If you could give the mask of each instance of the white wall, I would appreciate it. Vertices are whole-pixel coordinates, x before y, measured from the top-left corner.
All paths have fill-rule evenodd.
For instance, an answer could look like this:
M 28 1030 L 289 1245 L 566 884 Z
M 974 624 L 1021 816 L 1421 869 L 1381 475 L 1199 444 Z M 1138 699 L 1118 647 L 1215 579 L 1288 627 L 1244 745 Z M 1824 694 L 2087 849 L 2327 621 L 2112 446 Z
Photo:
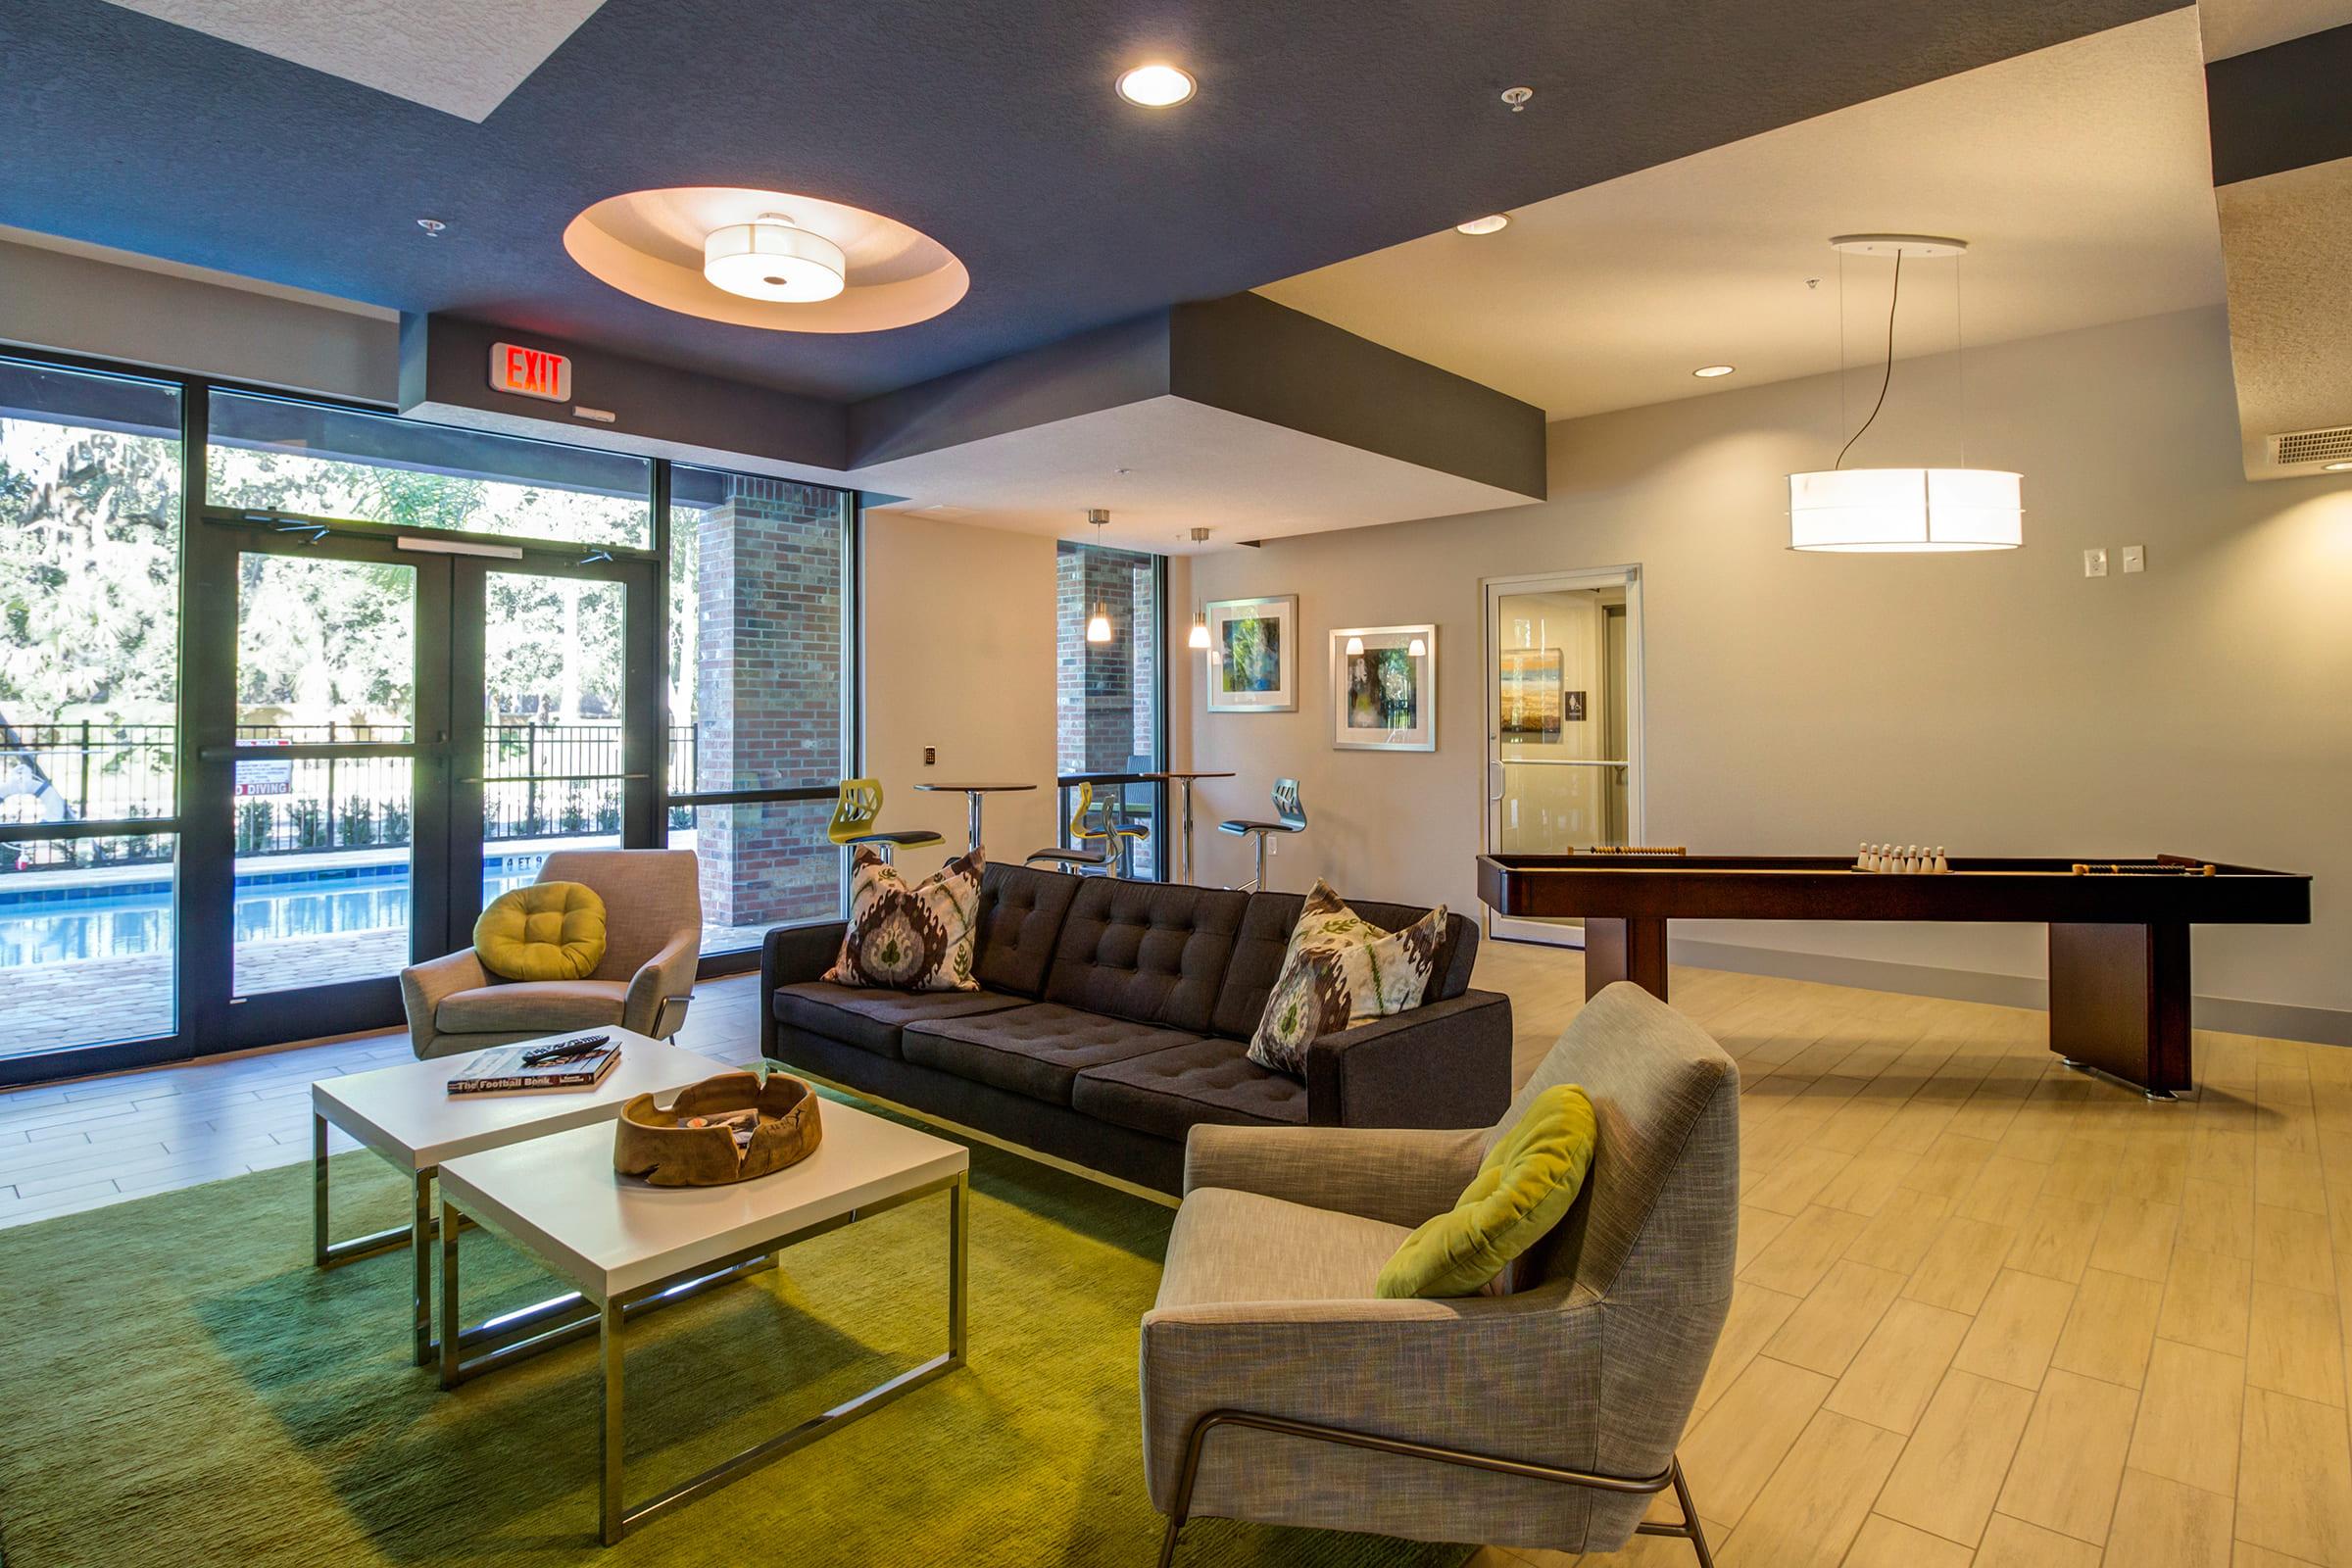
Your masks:
M 2201 929 L 2194 938 L 2199 995 L 2278 1004 L 2255 1019 L 2275 1031 L 2352 1040 L 2352 477 L 2251 484 L 2242 479 L 2225 319 L 2217 309 L 2174 315 L 1971 352 L 1967 362 L 1969 461 L 2026 474 L 2027 548 L 1955 557 L 1831 557 L 1788 552 L 1785 473 L 1829 465 L 1838 401 L 1834 377 L 1812 378 L 1565 422 L 1550 429 L 1550 501 L 1517 510 L 1293 539 L 1198 558 L 1188 575 L 1195 600 L 1297 592 L 1302 614 L 1298 713 L 1209 716 L 1191 683 L 1182 688 L 1195 765 L 1236 767 L 1241 778 L 1202 787 L 1204 817 L 1258 811 L 1277 773 L 1300 776 L 1313 827 L 1274 862 L 1276 885 L 1298 889 L 1319 872 L 1363 896 L 1475 906 L 1473 860 L 1481 848 L 1482 577 L 1638 563 L 1644 580 L 1648 838 L 1710 853 L 1838 853 L 1865 839 L 1943 843 L 1955 854 L 2106 856 L 2170 851 L 2315 873 L 2313 926 Z M 2027 996 L 2044 967 L 2041 927 L 1687 923 L 1678 936 L 1746 946 L 1749 966 L 1802 971 L 1923 987 Z M 1329 628 L 1433 619 L 1441 625 L 1440 746 L 1433 755 L 1343 753 L 1327 743 Z M 1884 416 L 1851 462 L 1953 462 L 1951 376 L 1905 361 Z M 2146 574 L 2084 579 L 2083 547 L 2145 545 Z M 1247 845 L 1212 833 L 1201 839 L 1205 880 L 1246 878 Z
M 865 747 L 868 770 L 884 785 L 883 828 L 929 828 L 947 836 L 944 849 L 903 852 L 896 858 L 909 874 L 928 874 L 964 847 L 966 800 L 961 794 L 919 794 L 913 786 L 926 782 L 1035 782 L 1037 791 L 990 796 L 983 820 L 991 858 L 1016 863 L 1028 853 L 1054 843 L 1055 540 L 884 512 L 865 515 L 863 620 Z M 923 747 L 937 747 L 937 765 L 922 765 Z

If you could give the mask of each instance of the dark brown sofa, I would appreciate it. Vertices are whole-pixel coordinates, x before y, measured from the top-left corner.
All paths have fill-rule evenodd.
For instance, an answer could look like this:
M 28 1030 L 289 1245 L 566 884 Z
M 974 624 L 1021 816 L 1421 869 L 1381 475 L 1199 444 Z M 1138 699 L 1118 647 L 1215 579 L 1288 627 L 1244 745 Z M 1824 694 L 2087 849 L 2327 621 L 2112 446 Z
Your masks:
M 1459 1128 L 1491 1125 L 1510 1101 L 1511 1015 L 1507 997 L 1468 989 L 1478 930 L 1460 914 L 1449 914 L 1425 1004 L 1407 1012 L 1312 1041 L 1303 1082 L 1250 1063 L 1245 1054 L 1301 908 L 1301 896 L 1094 878 L 991 864 L 984 873 L 975 962 L 980 992 L 916 994 L 837 986 L 818 979 L 840 952 L 841 922 L 771 931 L 762 950 L 762 1053 L 813 1076 L 1160 1191 L 1180 1192 L 1186 1135 L 1196 1123 Z M 1426 909 L 1356 901 L 1357 911 L 1388 930 L 1409 923 Z

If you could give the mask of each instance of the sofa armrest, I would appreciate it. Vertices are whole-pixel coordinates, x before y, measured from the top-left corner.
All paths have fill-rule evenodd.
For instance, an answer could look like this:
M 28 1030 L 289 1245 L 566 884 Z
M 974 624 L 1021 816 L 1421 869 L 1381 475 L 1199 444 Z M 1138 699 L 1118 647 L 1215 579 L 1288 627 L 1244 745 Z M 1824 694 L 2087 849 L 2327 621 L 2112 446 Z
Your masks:
M 413 1049 L 421 1060 L 438 1033 L 435 1018 L 439 1003 L 452 994 L 492 984 L 474 950 L 467 948 L 438 958 L 430 959 L 403 968 L 400 977 L 402 998 Z
M 1509 998 L 1496 993 L 1470 991 L 1460 996 L 1319 1037 L 1309 1043 L 1304 1063 L 1310 1126 L 1386 1127 L 1490 1127 L 1505 1112 L 1512 1095 L 1511 1063 L 1513 1033 Z
M 1187 1143 L 1183 1191 L 1213 1187 L 1242 1191 L 1411 1228 L 1453 1205 L 1478 1168 L 1484 1132 L 1388 1129 L 1258 1127 L 1200 1124 L 1192 1128 Z
M 838 956 L 849 925 L 845 919 L 810 924 L 782 927 L 768 931 L 762 944 L 759 994 L 761 1051 L 763 1057 L 774 1058 L 777 1030 L 773 995 L 782 986 L 816 980 L 831 968 Z
M 624 1000 L 622 1027 L 648 1035 L 659 1020 L 664 1000 L 691 996 L 700 959 L 700 927 L 681 932 L 643 964 L 631 979 Z

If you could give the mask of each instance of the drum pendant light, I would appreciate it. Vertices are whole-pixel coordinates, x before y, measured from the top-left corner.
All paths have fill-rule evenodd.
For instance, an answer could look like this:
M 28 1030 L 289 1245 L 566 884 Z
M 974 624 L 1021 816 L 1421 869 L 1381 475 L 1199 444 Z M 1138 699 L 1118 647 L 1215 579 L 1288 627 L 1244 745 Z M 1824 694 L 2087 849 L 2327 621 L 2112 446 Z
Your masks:
M 1893 258 L 1883 382 L 1871 413 L 1846 440 L 1831 469 L 1789 473 L 1790 548 L 1801 551 L 1842 553 L 1945 553 L 2018 548 L 2022 543 L 2022 476 L 2014 471 L 1958 466 L 1844 468 L 1844 458 L 1885 408 L 1893 370 L 1896 326 L 1905 263 L 1948 258 L 1954 266 L 1955 323 L 1958 316 L 1958 259 L 1967 249 L 1966 241 L 1914 235 L 1847 235 L 1831 240 L 1840 254 Z M 1965 431 L 1959 439 L 1965 463 Z M 1955 366 L 1961 348 L 1955 336 Z M 1843 312 L 1841 262 L 1840 308 Z

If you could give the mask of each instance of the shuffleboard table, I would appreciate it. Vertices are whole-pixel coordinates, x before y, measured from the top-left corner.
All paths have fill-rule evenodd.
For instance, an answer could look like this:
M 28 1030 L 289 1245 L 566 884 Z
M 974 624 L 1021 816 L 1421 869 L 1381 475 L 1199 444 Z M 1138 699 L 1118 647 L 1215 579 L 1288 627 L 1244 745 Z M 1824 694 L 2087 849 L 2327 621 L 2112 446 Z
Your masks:
M 1668 995 L 1668 920 L 1675 918 L 1875 921 L 2045 922 L 2048 926 L 2050 1047 L 2073 1066 L 2092 1068 L 2138 1086 L 2153 1100 L 2192 1087 L 2189 927 L 2193 924 L 2299 924 L 2310 922 L 2309 876 L 2168 856 L 2101 861 L 2032 858 L 1956 858 L 1944 874 L 1860 871 L 1848 858 L 1595 853 L 1482 856 L 1478 861 L 1480 899 L 1500 915 L 1583 920 L 1588 997 L 1613 981 L 1631 980 L 1664 1000 Z

